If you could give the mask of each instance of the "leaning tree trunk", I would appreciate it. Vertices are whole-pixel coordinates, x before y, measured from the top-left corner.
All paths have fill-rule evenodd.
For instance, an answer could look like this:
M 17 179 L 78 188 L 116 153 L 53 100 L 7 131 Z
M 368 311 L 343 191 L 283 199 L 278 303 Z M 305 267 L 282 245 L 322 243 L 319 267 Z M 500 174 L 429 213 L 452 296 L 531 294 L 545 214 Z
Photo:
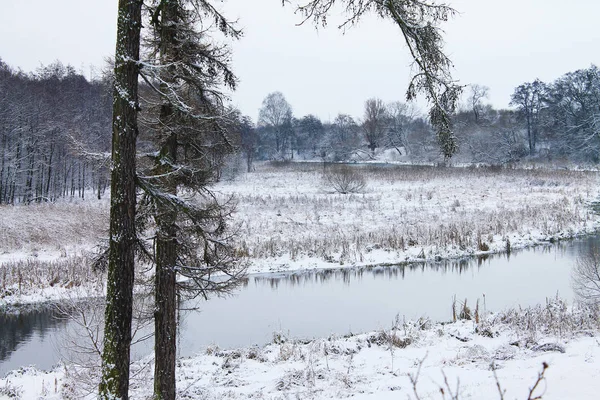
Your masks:
M 136 153 L 138 98 L 138 64 L 139 56 L 142 0 L 119 0 L 118 11 L 118 25 L 114 75 L 113 116 L 110 228 L 110 239 L 108 261 L 108 275 L 101 377 L 99 388 L 99 400 L 128 400 L 134 269 L 134 254 L 136 238 L 135 221 L 136 197 L 136 167 L 135 163 Z

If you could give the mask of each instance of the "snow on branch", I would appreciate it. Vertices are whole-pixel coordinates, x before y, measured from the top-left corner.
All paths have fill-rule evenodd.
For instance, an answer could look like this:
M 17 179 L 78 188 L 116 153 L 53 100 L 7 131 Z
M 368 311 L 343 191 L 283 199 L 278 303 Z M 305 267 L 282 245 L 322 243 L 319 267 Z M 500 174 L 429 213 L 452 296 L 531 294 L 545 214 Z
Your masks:
M 414 62 L 413 66 L 415 70 L 406 93 L 407 101 L 414 100 L 419 93 L 424 94 L 430 105 L 429 118 L 437 133 L 438 142 L 445 157 L 449 159 L 457 150 L 457 140 L 453 131 L 451 116 L 456 110 L 457 103 L 463 88 L 453 80 L 450 71 L 453 66 L 448 56 L 444 53 L 442 33 L 438 25 L 456 14 L 456 10 L 445 4 L 438 4 L 431 1 L 409 0 L 312 0 L 307 3 L 296 7 L 296 11 L 304 17 L 302 24 L 311 19 L 318 26 L 326 26 L 329 15 L 335 4 L 342 4 L 346 15 L 345 21 L 337 27 L 343 29 L 357 24 L 362 16 L 371 12 L 382 18 L 394 21 L 401 31 Z M 290 1 L 283 0 L 283 4 Z

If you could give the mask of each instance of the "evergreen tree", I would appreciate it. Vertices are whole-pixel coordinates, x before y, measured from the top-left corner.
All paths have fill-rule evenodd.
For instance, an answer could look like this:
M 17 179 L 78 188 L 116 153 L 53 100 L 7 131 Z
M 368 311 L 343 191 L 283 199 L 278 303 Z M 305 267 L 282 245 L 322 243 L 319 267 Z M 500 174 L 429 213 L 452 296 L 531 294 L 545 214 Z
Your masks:
M 140 39 L 142 0 L 119 0 L 114 75 L 111 192 L 110 221 L 110 239 L 108 257 L 108 274 L 101 379 L 99 390 L 99 399 L 128 399 L 134 272 L 134 256 L 137 239 L 135 222 L 136 212 L 136 142 L 138 131 L 137 121 L 138 111 L 138 67 Z
M 143 118 L 147 132 L 143 139 L 150 150 L 138 181 L 143 194 L 140 204 L 138 226 L 146 226 L 150 221 L 155 225 L 153 260 L 155 264 L 155 358 L 154 391 L 155 399 L 175 399 L 175 373 L 178 288 L 192 295 L 228 292 L 239 283 L 243 270 L 237 264 L 227 236 L 227 221 L 233 209 L 229 200 L 221 201 L 210 191 L 209 185 L 217 180 L 226 155 L 232 152 L 236 141 L 231 132 L 232 124 L 220 91 L 223 86 L 234 89 L 237 81 L 228 64 L 229 55 L 226 48 L 212 45 L 201 28 L 202 9 L 219 22 L 219 29 L 224 34 L 238 37 L 240 33 L 216 11 L 201 1 L 183 0 L 157 0 L 150 4 L 150 33 L 147 39 L 148 58 L 141 73 L 150 88 L 148 109 Z M 223 273 L 227 279 L 213 280 L 213 275 Z M 178 285 L 178 275 L 186 279 Z

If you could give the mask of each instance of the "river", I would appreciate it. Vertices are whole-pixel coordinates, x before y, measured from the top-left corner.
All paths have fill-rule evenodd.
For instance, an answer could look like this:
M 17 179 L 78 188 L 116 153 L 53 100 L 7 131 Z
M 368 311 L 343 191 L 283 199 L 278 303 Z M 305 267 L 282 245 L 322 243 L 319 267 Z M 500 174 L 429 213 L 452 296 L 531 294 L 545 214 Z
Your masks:
M 571 271 L 577 256 L 600 244 L 600 235 L 582 239 L 515 251 L 511 254 L 490 255 L 486 258 L 474 258 L 404 266 L 322 270 L 308 272 L 250 275 L 245 285 L 231 297 L 211 299 L 207 302 L 184 303 L 183 308 L 199 307 L 196 311 L 182 311 L 178 348 L 179 356 L 191 356 L 211 345 L 227 348 L 264 344 L 272 340 L 275 331 L 294 338 L 310 338 L 361 332 L 390 327 L 396 316 L 407 319 L 427 317 L 435 321 L 446 321 L 452 318 L 451 306 L 454 296 L 460 301 L 466 300 L 471 309 L 479 299 L 480 310 L 494 311 L 517 306 L 529 306 L 545 302 L 546 298 L 557 296 L 572 302 Z M 14 315 L 0 315 L 0 376 L 13 369 L 32 364 L 46 370 L 57 364 L 72 349 L 71 332 L 79 330 L 74 322 L 58 318 L 53 307 Z M 133 355 L 137 359 L 152 352 L 152 339 L 135 345 Z M 101 309 L 95 316 L 102 321 Z

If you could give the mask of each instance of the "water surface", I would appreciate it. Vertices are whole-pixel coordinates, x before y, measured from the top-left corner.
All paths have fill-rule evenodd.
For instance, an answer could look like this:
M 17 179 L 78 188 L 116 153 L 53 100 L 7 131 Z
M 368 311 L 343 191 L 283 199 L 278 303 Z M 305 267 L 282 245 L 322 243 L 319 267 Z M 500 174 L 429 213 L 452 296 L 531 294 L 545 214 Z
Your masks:
M 178 348 L 179 356 L 192 356 L 212 343 L 224 348 L 264 344 L 272 340 L 273 332 L 281 332 L 295 338 L 310 338 L 361 332 L 390 327 L 395 317 L 410 319 L 427 317 L 435 321 L 446 321 L 452 318 L 451 304 L 454 296 L 462 302 L 466 299 L 471 308 L 480 300 L 480 309 L 495 311 L 510 307 L 535 305 L 557 295 L 568 301 L 572 301 L 571 270 L 577 256 L 600 243 L 600 235 L 579 240 L 521 250 L 512 254 L 405 266 L 352 269 L 336 269 L 294 273 L 250 275 L 245 286 L 239 289 L 236 295 L 198 303 L 183 303 L 183 308 L 199 307 L 198 311 L 183 311 Z M 18 316 L 0 315 L 0 375 L 4 375 L 7 371 L 31 364 L 46 370 L 59 362 L 67 347 L 74 346 L 64 338 L 78 328 L 72 322 L 56 319 L 53 310 L 49 309 L 22 314 Z M 134 346 L 134 357 L 140 357 L 152 353 L 152 340 Z M 96 310 L 98 321 L 102 320 L 102 310 Z

